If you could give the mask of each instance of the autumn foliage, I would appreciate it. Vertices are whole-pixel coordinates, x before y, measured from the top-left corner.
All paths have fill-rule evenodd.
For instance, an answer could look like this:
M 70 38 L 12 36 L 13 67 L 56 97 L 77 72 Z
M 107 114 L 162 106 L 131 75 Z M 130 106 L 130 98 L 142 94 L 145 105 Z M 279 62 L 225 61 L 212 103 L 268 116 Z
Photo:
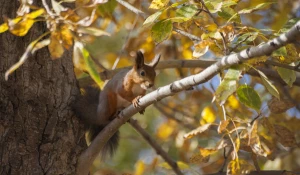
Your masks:
M 8 70 L 5 75 L 6 81 L 28 59 L 40 49 L 47 46 L 53 60 L 58 59 L 67 51 L 73 51 L 73 62 L 78 80 L 83 87 L 93 82 L 103 88 L 106 78 L 102 72 L 109 73 L 130 65 L 135 51 L 141 49 L 149 62 L 155 55 L 161 54 L 162 61 L 158 65 L 159 73 L 156 84 L 157 88 L 192 75 L 200 73 L 209 66 L 202 66 L 202 61 L 212 65 L 226 56 L 237 54 L 246 49 L 260 46 L 287 32 L 295 25 L 299 24 L 300 8 L 298 2 L 291 0 L 280 1 L 248 0 L 196 0 L 192 1 L 184 0 L 177 1 L 163 0 L 144 1 L 102 0 L 51 0 L 51 3 L 44 1 L 40 7 L 28 0 L 22 0 L 14 18 L 5 17 L 5 22 L 0 25 L 0 33 L 7 32 L 22 37 L 37 23 L 43 23 L 47 28 L 46 32 L 28 45 L 19 61 Z M 205 77 L 205 83 L 191 87 L 170 97 L 159 100 L 151 107 L 147 108 L 145 116 L 135 116 L 142 127 L 174 161 L 183 174 L 210 174 L 220 171 L 235 175 L 254 171 L 277 170 L 300 171 L 299 159 L 300 155 L 299 143 L 300 113 L 299 99 L 300 95 L 299 58 L 299 34 L 293 40 L 271 53 L 249 59 L 221 69 L 216 76 Z M 147 174 L 172 174 L 175 166 L 157 154 L 131 127 L 126 125 L 121 130 L 121 145 L 115 157 L 105 163 L 95 160 L 92 171 L 98 174 L 112 173 Z M 188 65 L 192 60 L 195 65 Z

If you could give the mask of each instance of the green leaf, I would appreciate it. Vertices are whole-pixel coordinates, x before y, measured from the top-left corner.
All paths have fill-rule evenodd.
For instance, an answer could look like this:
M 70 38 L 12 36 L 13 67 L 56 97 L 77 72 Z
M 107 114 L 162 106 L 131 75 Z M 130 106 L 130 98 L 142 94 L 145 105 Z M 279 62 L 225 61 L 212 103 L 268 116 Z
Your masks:
M 103 87 L 104 82 L 101 79 L 99 75 L 99 74 L 96 69 L 95 64 L 91 58 L 89 52 L 83 47 L 81 51 L 82 51 L 82 54 L 86 67 L 87 70 L 92 79 L 96 82 L 99 87 Z
M 247 106 L 256 110 L 259 110 L 261 106 L 261 100 L 257 92 L 251 87 L 247 85 L 243 85 L 239 87 L 237 91 L 237 94 L 240 102 Z
M 235 92 L 237 87 L 237 81 L 238 81 L 241 74 L 241 71 L 237 69 L 229 69 L 225 76 L 223 80 L 217 89 L 215 94 L 217 102 L 221 105 L 227 100 L 227 98 Z
M 273 3 L 275 2 L 269 2 L 267 3 L 263 3 L 259 4 L 254 7 L 248 8 L 243 9 L 238 12 L 238 14 L 244 14 L 253 13 L 251 12 L 259 10 Z
M 295 18 L 291 19 L 286 23 L 282 29 L 280 29 L 280 33 L 286 32 L 297 23 L 300 19 L 300 18 Z
M 199 10 L 196 5 L 185 5 L 187 6 L 182 6 L 182 7 L 176 10 L 176 14 L 175 17 L 182 17 L 190 19 L 196 14 Z
M 280 67 L 277 67 L 277 71 L 281 78 L 291 87 L 295 81 L 296 79 L 296 75 L 294 70 L 292 70 Z
M 280 99 L 280 96 L 278 91 L 275 86 L 271 83 L 265 74 L 259 70 L 256 69 L 258 73 L 259 73 L 261 78 L 264 85 L 270 93 L 271 94 L 277 98 Z
M 143 26 L 147 26 L 152 24 L 155 20 L 159 18 L 163 11 L 157 11 L 157 12 L 151 15 L 144 21 Z
M 98 5 L 97 12 L 103 17 L 107 17 L 105 16 L 111 17 L 113 12 L 114 12 L 115 8 L 116 8 L 117 4 L 116 0 L 110 0 L 106 3 L 105 3 Z
M 243 41 L 247 43 L 250 42 L 254 41 L 257 37 L 259 33 L 257 32 L 249 32 L 247 33 L 246 33 L 242 35 L 238 38 L 237 43 L 242 42 Z
M 287 51 L 285 46 L 282 47 L 276 50 L 272 53 L 272 56 L 285 56 L 283 57 L 287 56 Z
M 221 11 L 218 12 L 218 15 L 224 19 L 228 20 L 228 22 L 232 21 L 240 23 L 240 17 L 232 8 L 228 7 L 224 8 L 221 8 Z
M 168 38 L 171 34 L 173 27 L 171 20 L 162 20 L 158 22 L 154 25 L 153 26 L 151 30 L 151 35 L 155 42 L 158 43 L 159 43 Z

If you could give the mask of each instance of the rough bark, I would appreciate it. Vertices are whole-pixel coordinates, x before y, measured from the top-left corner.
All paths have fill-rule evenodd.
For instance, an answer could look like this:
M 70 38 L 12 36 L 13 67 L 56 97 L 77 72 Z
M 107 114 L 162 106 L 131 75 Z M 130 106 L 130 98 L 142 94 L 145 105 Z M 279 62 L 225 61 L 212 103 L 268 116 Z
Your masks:
M 18 69 L 10 76 L 8 81 L 4 81 L 4 73 L 11 66 L 18 61 L 29 43 L 34 40 L 46 30 L 45 25 L 37 22 L 25 37 L 17 37 L 7 32 L 0 35 L 0 175 L 8 174 L 15 175 L 28 174 L 32 175 L 39 174 L 75 174 L 76 163 L 79 154 L 85 147 L 83 127 L 73 113 L 70 107 L 79 91 L 73 69 L 72 59 L 70 51 L 66 52 L 62 58 L 55 60 L 50 60 L 50 55 L 47 48 L 42 49 L 32 56 Z M 19 6 L 18 1 L 14 1 L 0 0 L 0 14 L 13 18 Z M 1 15 L 0 23 L 4 23 Z

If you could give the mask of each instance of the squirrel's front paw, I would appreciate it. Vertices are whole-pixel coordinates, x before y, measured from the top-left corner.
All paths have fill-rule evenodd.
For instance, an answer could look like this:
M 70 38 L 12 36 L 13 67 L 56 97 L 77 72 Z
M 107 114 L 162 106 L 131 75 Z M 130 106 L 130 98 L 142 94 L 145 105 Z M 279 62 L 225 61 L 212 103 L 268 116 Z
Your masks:
M 132 103 L 135 108 L 140 107 L 139 103 L 139 99 L 143 96 L 138 96 L 132 100 Z

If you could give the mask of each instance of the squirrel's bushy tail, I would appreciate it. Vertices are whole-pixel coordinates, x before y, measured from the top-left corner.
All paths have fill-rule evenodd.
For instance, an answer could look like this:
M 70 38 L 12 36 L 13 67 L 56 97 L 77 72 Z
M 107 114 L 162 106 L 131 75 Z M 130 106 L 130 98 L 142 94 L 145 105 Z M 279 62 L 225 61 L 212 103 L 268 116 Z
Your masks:
M 88 136 L 87 138 L 89 142 L 93 141 L 96 136 L 103 130 L 106 125 L 96 125 L 92 122 L 95 117 L 96 117 L 97 113 L 97 108 L 99 100 L 100 90 L 99 88 L 90 86 L 86 88 L 85 87 L 83 95 L 79 96 L 74 105 L 74 110 L 76 114 L 79 118 L 85 122 L 87 130 L 88 130 Z M 106 144 L 101 151 L 101 156 L 103 160 L 106 156 L 108 153 L 111 157 L 114 154 L 118 146 L 119 140 L 119 131 L 117 131 L 110 139 Z

